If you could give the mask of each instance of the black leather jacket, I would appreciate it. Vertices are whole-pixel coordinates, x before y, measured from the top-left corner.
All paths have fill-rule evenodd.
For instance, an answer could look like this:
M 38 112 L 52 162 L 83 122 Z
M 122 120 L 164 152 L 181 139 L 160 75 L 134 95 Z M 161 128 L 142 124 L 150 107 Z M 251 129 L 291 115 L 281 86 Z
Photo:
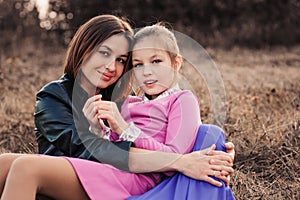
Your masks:
M 89 124 L 82 111 L 82 109 L 88 97 L 85 91 L 80 87 L 74 87 L 75 83 L 69 79 L 67 75 L 63 75 L 59 80 L 51 82 L 42 88 L 36 95 L 36 104 L 34 116 L 35 120 L 35 130 L 39 149 L 39 153 L 49 155 L 73 157 L 91 160 L 113 165 L 121 170 L 128 171 L 128 157 L 131 144 L 130 142 L 119 142 L 113 143 L 99 137 L 88 131 Z

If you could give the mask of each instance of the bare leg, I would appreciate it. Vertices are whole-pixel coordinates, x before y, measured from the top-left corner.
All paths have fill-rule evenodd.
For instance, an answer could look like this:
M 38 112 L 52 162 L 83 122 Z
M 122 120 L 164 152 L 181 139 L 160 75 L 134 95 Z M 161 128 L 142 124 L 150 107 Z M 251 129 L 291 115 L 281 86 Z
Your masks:
M 12 162 L 17 158 L 23 154 L 21 154 L 5 153 L 0 155 L 0 187 L 0 197 L 1 195 L 3 190 L 7 175 L 11 166 Z
M 27 200 L 31 200 L 35 199 L 36 193 L 44 194 L 52 198 L 59 200 L 59 199 L 68 200 L 82 200 L 89 199 L 81 185 L 73 168 L 70 163 L 66 159 L 58 157 L 45 156 L 29 155 L 24 155 L 17 158 L 12 162 L 11 167 L 8 174 L 3 192 L 0 200 L 20 199 Z

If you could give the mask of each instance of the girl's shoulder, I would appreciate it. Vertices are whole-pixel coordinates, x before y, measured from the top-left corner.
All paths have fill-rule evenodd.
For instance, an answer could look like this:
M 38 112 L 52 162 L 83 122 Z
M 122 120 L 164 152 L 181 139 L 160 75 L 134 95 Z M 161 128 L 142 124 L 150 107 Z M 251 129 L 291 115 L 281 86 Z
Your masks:
M 123 105 L 131 104 L 136 103 L 138 103 L 142 101 L 142 97 L 138 96 L 131 95 L 127 96 L 127 97 L 123 103 Z
M 174 96 L 177 98 L 196 98 L 195 94 L 191 91 L 189 90 L 180 90 L 176 92 L 175 91 Z
M 198 100 L 197 97 L 192 91 L 188 90 L 181 90 L 179 91 L 178 91 L 172 95 L 172 102 L 176 102 L 180 101 L 182 103 L 190 104 L 190 103 L 194 104 L 198 104 Z

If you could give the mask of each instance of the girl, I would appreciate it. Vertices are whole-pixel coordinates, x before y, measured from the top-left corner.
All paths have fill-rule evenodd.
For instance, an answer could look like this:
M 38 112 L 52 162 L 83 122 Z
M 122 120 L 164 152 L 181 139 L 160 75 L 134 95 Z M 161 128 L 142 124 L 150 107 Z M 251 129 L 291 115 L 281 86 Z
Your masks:
M 177 75 L 182 63 L 182 59 L 179 54 L 179 49 L 175 38 L 172 32 L 160 24 L 155 25 L 143 28 L 134 35 L 135 43 L 132 55 L 134 73 L 138 84 L 145 94 L 139 99 L 140 105 L 138 105 L 136 98 L 132 98 L 132 109 L 137 108 L 133 106 L 139 106 L 138 112 L 149 114 L 152 122 L 150 126 L 155 123 L 168 124 L 165 133 L 161 132 L 154 135 L 150 133 L 152 137 L 153 141 L 147 137 L 143 137 L 143 133 L 148 131 L 149 127 L 142 129 L 144 131 L 124 131 L 121 136 L 125 138 L 133 138 L 137 135 L 129 136 L 125 135 L 130 132 L 141 133 L 134 142 L 137 147 L 178 152 L 182 153 L 186 150 L 188 151 L 196 138 L 196 141 L 193 150 L 203 149 L 212 144 L 216 143 L 219 150 L 225 150 L 224 146 L 225 140 L 223 132 L 218 127 L 206 125 L 201 125 L 198 132 L 198 136 L 191 134 L 197 125 L 200 116 L 195 97 L 188 91 L 184 91 L 180 90 L 177 84 Z M 154 200 L 159 199 L 174 200 L 215 199 L 235 199 L 231 190 L 224 183 L 218 188 L 206 182 L 194 180 L 180 174 L 176 175 L 165 180 L 161 184 L 145 194 L 139 196 L 127 198 L 131 200 Z M 216 177 L 222 176 L 221 171 L 213 171 L 212 175 Z M 153 113 L 153 110 L 160 110 L 161 112 Z M 160 116 L 163 112 L 165 118 Z M 139 123 L 143 128 L 144 123 Z M 181 149 L 186 146 L 187 149 Z M 159 142 L 165 143 L 160 145 Z
M 134 36 L 134 44 L 132 52 L 132 57 L 133 73 L 137 83 L 138 87 L 142 92 L 142 96 L 129 96 L 123 104 L 121 115 L 115 110 L 110 102 L 102 101 L 98 105 L 98 118 L 103 130 L 108 130 L 102 120 L 107 120 L 113 132 L 107 131 L 104 133 L 100 131 L 97 134 L 108 138 L 113 141 L 132 141 L 136 147 L 160 151 L 180 153 L 184 154 L 191 151 L 193 145 L 195 150 L 210 145 L 214 142 L 218 143 L 218 148 L 224 149 L 225 140 L 224 136 L 217 127 L 204 125 L 198 130 L 200 123 L 201 125 L 199 107 L 195 96 L 189 91 L 180 89 L 177 83 L 179 70 L 182 64 L 182 58 L 179 54 L 179 49 L 174 34 L 166 28 L 160 24 L 157 24 L 140 29 Z M 133 197 L 128 199 L 168 199 L 170 200 L 177 199 L 235 199 L 230 189 L 223 184 L 218 188 L 206 182 L 195 181 L 184 176 L 178 174 L 173 178 L 168 178 L 159 186 L 141 196 Z M 142 186 L 144 181 L 148 184 L 147 188 L 151 188 L 161 180 L 161 174 L 153 174 L 146 180 L 140 179 Z M 216 170 L 212 170 L 211 174 L 218 178 L 229 174 L 228 173 Z M 132 179 L 126 177 L 128 184 L 135 184 L 136 178 Z M 162 174 L 166 177 L 174 174 L 169 172 Z M 197 143 L 194 147 L 194 142 L 197 136 L 198 133 Z M 210 138 L 210 142 L 206 137 Z
M 95 85 L 101 92 L 116 82 L 125 71 L 129 45 L 128 39 L 130 35 L 125 33 L 130 29 L 125 22 L 113 16 L 105 15 L 93 18 L 79 29 L 70 45 L 67 62 L 65 70 L 66 74 L 58 81 L 49 84 L 39 92 L 36 113 L 36 121 L 39 131 L 48 133 L 46 142 L 50 142 L 49 151 L 58 152 L 59 155 L 75 155 L 77 151 L 81 152 L 82 158 L 86 156 L 105 163 L 110 163 L 117 167 L 137 172 L 155 172 L 174 170 L 181 171 L 202 180 L 209 177 L 207 171 L 211 174 L 215 171 L 219 172 L 216 176 L 222 172 L 227 174 L 232 172 L 232 159 L 229 154 L 214 151 L 208 156 L 206 151 L 199 151 L 186 155 L 156 152 L 129 147 L 131 143 L 127 142 L 112 143 L 94 135 L 88 131 L 84 131 L 86 126 L 76 126 L 73 121 L 83 119 L 78 109 L 83 107 L 84 113 L 90 108 L 94 108 L 94 102 L 99 103 L 99 96 L 95 96 Z M 0 158 L 0 180 L 1 200 L 8 199 L 34 199 L 37 193 L 46 195 L 55 199 L 124 199 L 132 195 L 140 194 L 146 191 L 160 180 L 159 176 L 151 174 L 134 174 L 123 171 L 109 165 L 77 158 L 16 154 L 2 154 Z M 95 131 L 94 116 L 89 116 L 85 119 L 91 127 L 91 131 Z M 79 92 L 72 96 L 81 101 L 71 102 L 72 90 L 78 86 Z M 216 164 L 210 163 L 211 159 L 218 160 Z M 74 119 L 69 109 L 76 107 L 73 111 Z M 95 74 L 101 74 L 100 79 L 95 78 Z M 128 185 L 127 180 L 131 180 L 132 185 Z M 108 120 L 113 128 L 113 122 Z M 211 180 L 216 185 L 218 181 Z M 160 162 L 167 159 L 167 163 Z M 90 97 L 86 104 L 83 103 Z M 196 168 L 193 163 L 198 163 Z M 189 172 L 190 166 L 194 167 Z M 102 93 L 105 97 L 108 93 Z M 77 130 L 81 133 L 77 135 Z

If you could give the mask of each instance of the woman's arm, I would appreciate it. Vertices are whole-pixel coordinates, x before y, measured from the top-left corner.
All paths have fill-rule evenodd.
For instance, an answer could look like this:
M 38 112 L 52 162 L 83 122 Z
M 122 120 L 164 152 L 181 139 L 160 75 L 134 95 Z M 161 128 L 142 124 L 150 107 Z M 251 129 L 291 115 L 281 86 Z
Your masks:
M 112 143 L 96 136 L 88 131 L 89 125 L 82 112 L 82 108 L 76 108 L 76 106 L 72 105 L 71 99 L 65 89 L 67 87 L 60 82 L 54 82 L 42 89 L 37 95 L 37 102 L 34 116 L 35 120 L 37 138 L 39 149 L 39 153 L 50 155 L 54 155 L 74 157 L 86 159 L 110 164 L 122 170 L 128 171 L 128 153 L 131 143 L 127 142 Z
M 185 155 L 170 153 L 157 152 L 135 148 L 131 148 L 129 156 L 129 168 L 131 172 L 139 173 L 150 172 L 180 171 L 186 175 L 196 179 L 205 180 L 219 185 L 220 183 L 215 181 L 208 176 L 210 172 L 214 169 L 217 171 L 223 171 L 223 176 L 233 172 L 232 165 L 232 159 L 228 154 L 220 151 L 211 151 L 210 156 L 204 154 L 205 151 L 201 151 L 195 152 Z M 175 103 L 171 112 L 175 112 L 170 115 L 170 119 L 168 131 L 174 135 L 166 138 L 166 144 L 157 141 L 153 138 L 145 137 L 140 141 L 134 142 L 140 147 L 169 152 L 178 152 L 183 153 L 190 150 L 190 148 L 181 148 L 184 142 L 187 146 L 192 144 L 196 129 L 199 127 L 199 115 L 191 116 L 193 120 L 189 120 L 183 126 L 181 122 L 181 115 L 186 116 L 190 110 L 196 111 L 193 114 L 197 113 L 198 104 L 194 102 L 190 102 L 192 100 L 188 95 L 187 102 L 183 102 L 183 105 L 195 105 L 193 109 L 185 108 Z M 118 125 L 118 120 L 116 119 L 122 118 L 113 102 L 106 102 L 102 101 L 102 103 L 98 102 L 93 105 L 101 111 L 107 111 L 105 115 L 102 115 L 117 129 Z M 172 137 L 174 136 L 185 134 L 186 138 Z M 227 178 L 218 174 L 217 174 L 221 179 L 227 182 Z M 214 159 L 215 164 L 209 162 Z M 124 121 L 123 119 L 119 121 Z
M 203 180 L 217 186 L 222 184 L 208 176 L 210 175 L 214 175 L 210 172 L 215 171 L 233 173 L 234 171 L 232 167 L 233 160 L 232 160 L 231 156 L 224 152 L 220 151 L 215 151 L 213 146 L 210 148 L 194 152 L 187 154 L 179 154 L 162 152 L 158 152 L 135 148 L 130 148 L 129 159 L 129 170 L 134 173 L 159 172 L 173 171 L 177 171 L 182 173 L 187 176 L 199 180 Z M 215 177 L 219 178 L 227 183 L 228 181 L 226 173 L 222 174 L 218 173 L 220 174 L 215 174 Z M 212 163 L 211 161 L 213 160 L 218 162 Z

